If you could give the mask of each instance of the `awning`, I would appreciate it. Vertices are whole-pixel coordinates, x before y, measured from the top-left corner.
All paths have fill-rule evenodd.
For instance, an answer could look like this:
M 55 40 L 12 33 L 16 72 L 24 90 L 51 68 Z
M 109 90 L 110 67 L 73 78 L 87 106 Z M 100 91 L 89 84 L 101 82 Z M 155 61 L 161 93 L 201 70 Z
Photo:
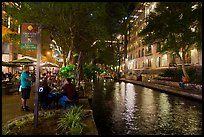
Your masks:
M 2 61 L 2 66 L 13 67 L 20 67 L 20 64 L 18 64 L 7 62 Z
M 26 65 L 31 64 L 32 64 L 36 61 L 30 60 L 32 59 L 23 58 L 21 59 L 19 59 L 10 61 L 10 63 L 15 63 L 24 64 L 28 64 Z

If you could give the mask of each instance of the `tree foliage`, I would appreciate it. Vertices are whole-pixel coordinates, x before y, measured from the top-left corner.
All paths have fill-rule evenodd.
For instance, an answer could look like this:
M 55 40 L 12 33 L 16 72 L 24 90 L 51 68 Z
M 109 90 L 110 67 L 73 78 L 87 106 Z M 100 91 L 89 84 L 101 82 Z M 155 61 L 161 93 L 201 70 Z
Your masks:
M 115 34 L 121 32 L 121 29 L 124 29 L 126 25 L 120 22 L 122 20 L 131 13 L 130 7 L 134 8 L 134 3 L 120 3 L 88 2 L 58 2 L 19 2 L 18 5 L 14 5 L 11 7 L 7 7 L 6 12 L 13 18 L 17 19 L 19 24 L 24 23 L 30 23 L 28 22 L 36 23 L 41 25 L 43 29 L 50 33 L 51 37 L 55 40 L 58 46 L 62 53 L 62 57 L 64 61 L 64 65 L 68 64 L 68 65 L 77 63 L 73 60 L 77 58 L 73 56 L 76 52 L 78 55 L 77 68 L 79 73 L 81 68 L 83 64 L 92 62 L 99 53 L 101 63 L 111 64 L 114 63 L 115 58 L 113 53 L 108 50 L 111 48 L 107 48 L 107 43 L 104 43 L 105 40 L 114 40 Z M 96 47 L 90 47 L 96 40 L 100 40 L 102 42 Z M 97 52 L 102 50 L 102 53 Z M 104 57 L 108 57 L 105 60 Z
M 201 15 L 202 3 L 200 2 L 160 2 L 155 10 L 155 12 L 152 12 L 147 19 L 147 25 L 145 29 L 144 28 L 140 34 L 139 32 L 139 36 L 143 36 L 145 44 L 149 45 L 150 44 L 155 44 L 162 45 L 161 52 L 165 52 L 167 51 L 170 53 L 174 53 L 178 56 L 181 61 L 182 65 L 182 69 L 185 76 L 187 76 L 184 65 L 185 57 L 188 51 L 193 47 L 197 47 L 201 49 L 202 40 L 201 42 L 202 34 L 202 32 L 201 34 L 202 28 L 201 26 L 202 22 L 202 13 Z M 195 9 L 192 7 L 196 7 Z

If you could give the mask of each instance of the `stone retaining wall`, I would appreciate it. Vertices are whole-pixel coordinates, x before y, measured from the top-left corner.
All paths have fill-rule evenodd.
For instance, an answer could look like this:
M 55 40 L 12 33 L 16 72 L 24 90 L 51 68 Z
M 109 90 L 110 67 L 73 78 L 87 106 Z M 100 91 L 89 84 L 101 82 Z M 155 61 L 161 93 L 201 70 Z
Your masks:
M 179 83 L 180 82 L 169 81 L 161 80 L 151 79 L 150 82 L 164 85 L 171 86 L 178 88 L 180 88 Z M 191 83 L 186 83 L 185 86 L 186 89 L 190 89 L 202 91 L 202 85 L 195 84 Z
M 164 85 L 171 86 L 178 88 L 180 88 L 179 83 L 180 82 L 176 82 L 168 80 L 160 80 L 148 77 L 143 76 L 142 79 L 142 81 L 148 81 L 149 78 L 150 81 L 149 82 L 153 83 L 158 84 Z M 202 91 L 202 85 L 195 84 L 191 83 L 186 83 L 185 86 L 186 89 L 190 89 L 200 91 Z M 136 76 L 132 75 L 128 76 L 127 74 L 125 78 L 128 80 L 137 80 Z

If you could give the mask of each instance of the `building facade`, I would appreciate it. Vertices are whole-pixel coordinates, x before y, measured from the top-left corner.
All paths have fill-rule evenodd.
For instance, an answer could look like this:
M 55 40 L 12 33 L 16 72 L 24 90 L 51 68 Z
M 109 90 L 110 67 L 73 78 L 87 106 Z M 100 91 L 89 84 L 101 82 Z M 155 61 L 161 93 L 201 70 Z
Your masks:
M 20 35 L 20 26 L 17 21 L 17 20 L 12 18 L 9 16 L 8 15 L 5 10 L 7 6 L 19 6 L 20 3 L 14 2 L 2 2 L 2 61 L 7 62 L 18 59 L 22 58 L 25 56 L 36 57 L 36 51 L 30 50 L 22 50 L 19 45 L 19 42 L 11 40 L 12 39 L 5 39 L 4 36 L 8 34 L 13 34 Z M 22 69 L 22 67 L 17 67 L 11 66 L 13 67 L 6 66 L 2 66 L 2 71 L 6 73 L 10 72 L 14 73 L 17 71 L 21 71 Z
M 159 2 L 141 2 L 135 9 L 132 13 L 130 22 L 131 24 L 131 28 L 129 36 L 130 36 L 129 41 L 127 47 L 127 58 L 122 66 L 126 66 L 126 71 L 131 72 L 143 70 L 148 69 L 156 69 L 167 68 L 172 67 L 176 65 L 181 65 L 180 60 L 174 55 L 167 52 L 163 54 L 159 53 L 159 51 L 160 47 L 156 44 L 152 45 L 145 45 L 141 37 L 138 36 L 138 32 L 139 33 L 144 29 L 147 24 L 146 19 L 151 12 L 155 12 L 155 9 Z M 195 48 L 189 50 L 188 54 L 186 56 L 185 64 L 188 65 L 202 65 L 202 51 L 199 51 Z

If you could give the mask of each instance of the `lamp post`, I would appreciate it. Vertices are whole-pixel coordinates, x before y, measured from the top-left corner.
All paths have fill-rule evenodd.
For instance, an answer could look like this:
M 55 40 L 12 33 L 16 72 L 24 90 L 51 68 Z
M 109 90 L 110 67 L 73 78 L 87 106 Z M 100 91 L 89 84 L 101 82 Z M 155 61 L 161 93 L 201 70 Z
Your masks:
M 49 56 L 51 54 L 48 50 L 47 55 Z
M 37 126 L 38 120 L 38 91 L 40 79 L 40 68 L 41 52 L 41 35 L 42 27 L 39 25 L 38 37 L 37 40 L 38 38 L 37 51 L 37 63 L 36 70 L 37 68 L 36 79 L 35 91 L 34 104 L 34 128 L 38 127 Z

